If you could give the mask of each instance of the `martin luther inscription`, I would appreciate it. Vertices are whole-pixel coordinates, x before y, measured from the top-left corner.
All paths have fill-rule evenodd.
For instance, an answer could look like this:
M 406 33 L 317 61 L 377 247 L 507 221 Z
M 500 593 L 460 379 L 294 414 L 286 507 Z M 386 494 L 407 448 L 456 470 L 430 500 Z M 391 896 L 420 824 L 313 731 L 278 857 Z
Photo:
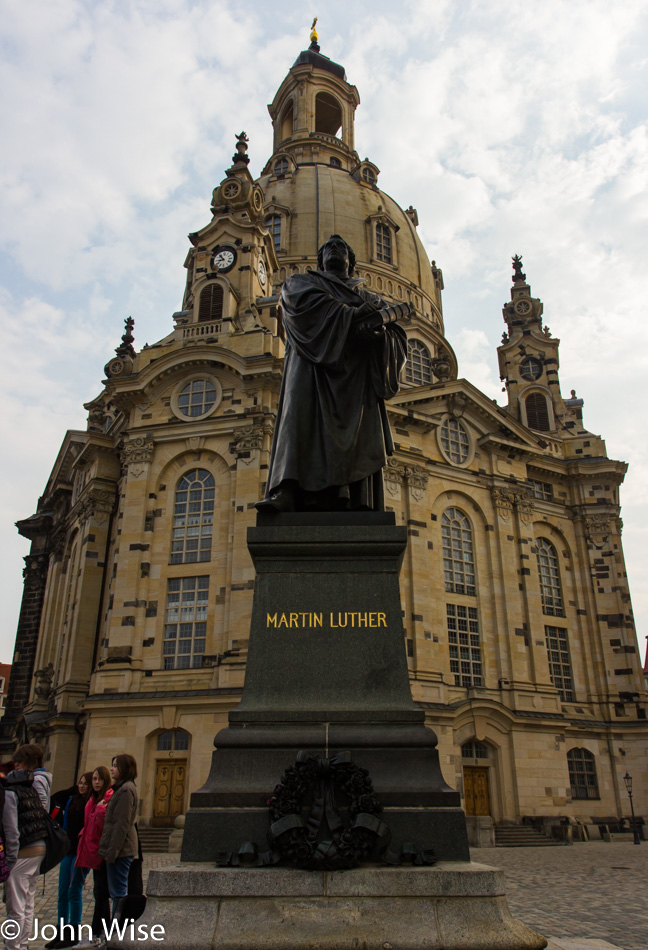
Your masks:
M 387 627 L 386 612 L 363 611 L 333 612 L 310 612 L 286 612 L 266 613 L 266 628 L 278 629 L 283 627 L 290 628 L 322 628 L 325 621 L 331 629 L 348 627 L 357 628 L 372 628 Z

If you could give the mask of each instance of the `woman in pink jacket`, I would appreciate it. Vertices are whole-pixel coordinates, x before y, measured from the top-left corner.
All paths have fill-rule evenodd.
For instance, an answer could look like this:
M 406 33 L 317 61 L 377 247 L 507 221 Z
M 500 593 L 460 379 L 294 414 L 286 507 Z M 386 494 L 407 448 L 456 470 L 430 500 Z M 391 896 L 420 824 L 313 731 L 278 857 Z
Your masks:
M 103 920 L 108 927 L 111 915 L 105 863 L 98 853 L 99 846 L 102 836 L 107 805 L 112 795 L 110 773 L 106 767 L 100 766 L 92 773 L 92 791 L 85 808 L 84 825 L 79 838 L 76 864 L 80 867 L 93 868 L 93 889 L 95 904 L 92 923 L 93 940 L 84 940 L 75 947 L 93 947 L 96 939 L 105 937 Z

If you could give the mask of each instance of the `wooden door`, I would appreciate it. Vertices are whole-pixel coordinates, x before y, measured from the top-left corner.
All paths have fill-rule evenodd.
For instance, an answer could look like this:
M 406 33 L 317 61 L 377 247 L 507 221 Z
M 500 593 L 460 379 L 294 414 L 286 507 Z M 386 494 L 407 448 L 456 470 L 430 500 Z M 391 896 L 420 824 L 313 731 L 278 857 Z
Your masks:
M 463 770 L 464 778 L 465 806 L 466 816 L 490 816 L 490 807 L 488 781 L 488 769 L 483 767 L 471 767 L 465 766 Z
M 175 817 L 184 812 L 186 765 L 186 760 L 168 760 L 156 762 L 155 795 L 152 820 L 152 826 L 173 826 Z

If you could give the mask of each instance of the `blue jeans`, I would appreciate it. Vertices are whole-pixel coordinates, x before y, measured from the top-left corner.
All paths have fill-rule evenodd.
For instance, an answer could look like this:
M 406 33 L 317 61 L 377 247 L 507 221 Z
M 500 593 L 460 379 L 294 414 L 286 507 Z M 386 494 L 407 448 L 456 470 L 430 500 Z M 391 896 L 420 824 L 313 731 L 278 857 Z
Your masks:
M 110 897 L 113 903 L 113 914 L 118 900 L 126 896 L 128 892 L 128 879 L 130 866 L 133 860 L 133 856 L 117 858 L 114 863 L 105 862 Z
M 58 894 L 58 926 L 61 921 L 76 927 L 80 924 L 82 913 L 83 888 L 88 869 L 74 866 L 76 855 L 66 855 L 62 860 L 59 867 Z

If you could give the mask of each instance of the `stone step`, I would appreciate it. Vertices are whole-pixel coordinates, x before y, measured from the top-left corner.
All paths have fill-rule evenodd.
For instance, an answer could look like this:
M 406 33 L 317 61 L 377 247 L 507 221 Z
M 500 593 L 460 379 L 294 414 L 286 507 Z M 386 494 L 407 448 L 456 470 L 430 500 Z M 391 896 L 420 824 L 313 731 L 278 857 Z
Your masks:
M 522 825 L 510 826 L 504 826 L 496 826 L 495 831 L 495 843 L 496 847 L 540 847 L 555 846 L 561 843 L 553 839 L 530 827 Z
M 170 836 L 174 828 L 145 828 L 139 827 L 138 830 L 143 853 L 160 853 L 168 851 L 168 844 Z

